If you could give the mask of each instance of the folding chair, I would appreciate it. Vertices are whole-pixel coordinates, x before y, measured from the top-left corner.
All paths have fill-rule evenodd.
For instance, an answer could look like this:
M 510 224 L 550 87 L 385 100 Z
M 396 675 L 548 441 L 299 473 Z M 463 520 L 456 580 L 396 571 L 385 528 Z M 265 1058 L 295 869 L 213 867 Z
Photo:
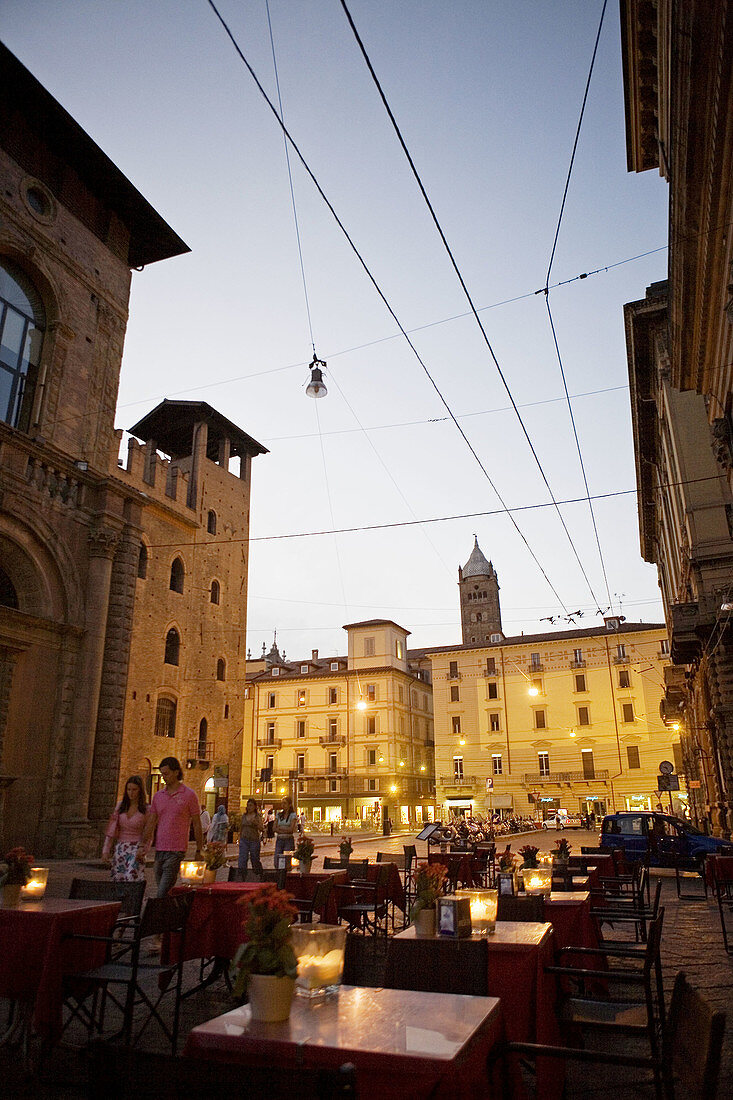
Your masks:
M 312 898 L 308 899 L 293 898 L 292 904 L 297 906 L 299 923 L 313 922 L 316 915 L 320 921 L 325 921 L 326 908 L 333 889 L 333 879 L 329 877 L 319 881 L 316 885 Z

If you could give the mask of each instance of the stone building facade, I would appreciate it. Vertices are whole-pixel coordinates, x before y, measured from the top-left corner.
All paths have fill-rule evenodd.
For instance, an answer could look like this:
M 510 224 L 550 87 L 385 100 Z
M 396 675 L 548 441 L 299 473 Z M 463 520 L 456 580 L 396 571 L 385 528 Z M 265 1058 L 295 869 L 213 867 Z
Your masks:
M 432 820 L 434 809 L 434 757 L 432 691 L 429 672 L 414 668 L 407 649 L 408 631 L 389 620 L 372 620 L 345 626 L 348 636 L 347 654 L 321 658 L 315 649 L 307 659 L 283 661 L 275 644 L 268 655 L 248 663 L 247 683 L 245 767 L 242 782 L 243 799 L 252 794 L 266 804 L 276 804 L 286 791 L 310 821 L 360 820 L 379 823 L 385 811 L 394 824 Z
M 667 282 L 649 287 L 646 298 L 625 306 L 642 554 L 658 566 L 674 665 L 667 673 L 666 713 L 683 718 L 682 742 L 694 789 L 693 813 L 698 823 L 720 834 L 733 829 L 733 236 L 728 230 L 733 220 L 733 12 L 725 0 L 622 0 L 621 13 L 628 167 L 630 171 L 658 170 L 669 183 L 669 250 Z

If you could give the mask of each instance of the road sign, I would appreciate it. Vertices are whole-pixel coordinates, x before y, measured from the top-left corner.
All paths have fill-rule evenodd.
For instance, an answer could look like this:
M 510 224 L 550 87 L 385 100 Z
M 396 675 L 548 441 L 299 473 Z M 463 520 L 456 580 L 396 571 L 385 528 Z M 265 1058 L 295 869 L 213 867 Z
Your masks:
M 659 769 L 660 773 L 668 775 L 672 774 L 674 771 L 674 764 L 668 761 L 662 761 L 659 765 Z
M 669 774 L 661 774 L 657 776 L 658 784 L 657 788 L 658 792 L 665 792 L 678 791 L 680 788 L 678 776 Z
M 697 780 L 690 780 L 687 785 L 689 789 L 701 789 L 701 781 Z
M 486 791 L 489 792 L 493 790 L 494 782 L 493 777 L 487 777 L 485 783 L 486 781 Z

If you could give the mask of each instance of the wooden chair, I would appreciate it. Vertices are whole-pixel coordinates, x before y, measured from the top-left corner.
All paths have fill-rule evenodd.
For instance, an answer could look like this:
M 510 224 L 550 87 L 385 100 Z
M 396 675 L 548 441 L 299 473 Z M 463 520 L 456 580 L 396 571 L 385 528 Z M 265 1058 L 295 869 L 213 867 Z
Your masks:
M 656 917 L 659 910 L 662 882 L 658 879 L 652 904 L 648 907 L 645 902 L 644 883 L 638 893 L 624 898 L 613 896 L 607 898 L 599 905 L 591 907 L 591 913 L 596 919 L 603 936 L 602 924 L 607 923 L 612 926 L 633 923 L 636 941 L 644 943 L 647 937 L 647 923 Z
M 292 904 L 298 908 L 298 919 L 300 923 L 313 922 L 316 915 L 320 921 L 325 921 L 326 908 L 333 889 L 333 879 L 329 877 L 321 880 L 316 885 L 312 898 L 308 899 L 293 898 Z
M 699 859 L 688 857 L 675 853 L 673 857 L 674 862 L 676 890 L 678 899 L 685 900 L 707 900 L 708 894 L 704 861 L 701 866 Z M 703 891 L 683 891 L 683 885 L 699 879 Z
M 347 866 L 347 872 L 350 881 L 361 880 L 365 880 L 369 863 L 368 858 L 357 860 L 350 860 Z
M 510 1090 L 506 1055 L 519 1054 L 524 1058 L 552 1057 L 592 1064 L 644 1069 L 653 1073 L 657 1100 L 713 1100 L 717 1097 L 722 1045 L 726 1019 L 725 1013 L 712 1010 L 708 1003 L 689 985 L 683 972 L 679 972 L 675 980 L 666 1027 L 662 1038 L 660 1058 L 655 1062 L 654 1058 L 620 1053 L 523 1043 L 508 1043 L 503 1046 L 504 1063 L 507 1074 L 507 1095 Z
M 728 940 L 732 930 L 730 926 L 733 916 L 733 860 L 721 862 L 721 857 L 717 857 L 713 863 L 713 887 L 719 912 L 724 948 L 727 954 L 733 954 L 733 946 Z
M 120 901 L 121 905 L 118 924 L 126 924 L 128 918 L 140 916 L 146 887 L 145 880 L 138 882 L 118 882 L 77 878 L 73 878 L 70 887 L 69 898 L 99 901 Z
M 279 868 L 275 870 L 263 870 L 262 879 L 263 882 L 274 882 L 279 890 L 285 890 L 287 871 L 285 868 Z
M 545 898 L 540 895 L 531 895 L 527 896 L 499 896 L 497 908 L 497 921 L 544 922 Z
M 485 937 L 469 938 L 436 937 L 423 939 L 394 937 L 388 941 L 385 987 L 430 992 L 488 996 L 488 945 Z

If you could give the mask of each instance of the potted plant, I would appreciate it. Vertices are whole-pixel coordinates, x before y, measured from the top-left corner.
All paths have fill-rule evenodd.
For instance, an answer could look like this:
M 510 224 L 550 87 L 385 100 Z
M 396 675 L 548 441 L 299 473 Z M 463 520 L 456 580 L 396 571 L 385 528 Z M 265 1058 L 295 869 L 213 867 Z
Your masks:
M 314 854 L 314 841 L 309 837 L 301 836 L 294 852 L 294 858 L 299 861 L 301 874 L 306 874 L 310 872 Z
M 537 857 L 539 849 L 536 847 L 528 844 L 519 849 L 519 853 L 523 858 L 523 867 L 529 869 L 533 869 L 537 867 Z
M 31 878 L 31 870 L 34 858 L 21 847 L 17 847 L 9 850 L 0 866 L 0 884 L 2 888 L 2 903 L 4 907 L 17 907 L 19 903 L 21 890 Z
M 412 907 L 410 915 L 418 935 L 435 935 L 436 900 L 443 894 L 448 874 L 447 868 L 443 865 L 438 863 L 430 864 L 424 861 L 419 863 L 412 876 L 415 889 L 415 901 Z
M 291 942 L 291 926 L 297 914 L 290 895 L 268 883 L 241 900 L 245 910 L 243 931 L 247 941 L 239 945 L 232 963 L 233 993 L 241 998 L 246 988 L 252 1019 L 268 1022 L 282 1021 L 289 1017 L 297 972 L 297 960 Z
M 348 864 L 349 859 L 353 850 L 352 837 L 342 836 L 339 847 L 341 862 L 344 865 Z
M 203 881 L 211 883 L 216 881 L 216 873 L 218 869 L 226 866 L 226 844 L 222 842 L 212 842 L 207 843 L 203 851 L 203 858 L 205 865 Z
M 563 837 L 554 842 L 556 850 L 554 854 L 556 862 L 567 865 L 570 857 L 571 846 L 567 838 Z

